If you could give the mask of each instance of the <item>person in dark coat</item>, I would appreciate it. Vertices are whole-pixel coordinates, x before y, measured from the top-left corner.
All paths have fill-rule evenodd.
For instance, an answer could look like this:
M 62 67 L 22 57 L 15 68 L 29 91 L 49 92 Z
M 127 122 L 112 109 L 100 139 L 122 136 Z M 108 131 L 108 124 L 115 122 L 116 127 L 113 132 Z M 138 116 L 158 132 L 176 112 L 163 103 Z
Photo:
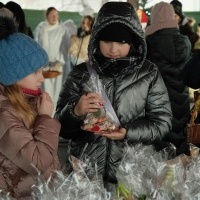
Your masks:
M 186 144 L 186 134 L 184 131 L 188 121 L 190 113 L 190 104 L 188 87 L 184 83 L 181 78 L 181 74 L 186 64 L 190 57 L 190 53 L 191 47 L 190 42 L 187 36 L 181 35 L 176 22 L 175 18 L 175 14 L 172 5 L 164 2 L 160 2 L 153 7 L 151 11 L 151 23 L 146 29 L 145 33 L 147 42 L 148 50 L 147 58 L 151 61 L 156 64 L 159 69 L 161 73 L 168 91 L 169 97 L 171 104 L 173 116 L 172 126 L 172 130 L 171 134 L 166 140 L 176 145 L 177 149 L 177 154 L 184 153 L 188 154 L 188 147 Z
M 197 89 L 198 90 L 194 91 L 194 103 L 196 102 L 200 95 L 200 89 L 199 91 L 200 85 L 200 52 L 199 52 L 189 60 L 186 65 L 182 73 L 182 78 L 185 84 L 189 87 L 193 89 Z M 199 124 L 200 122 L 200 115 L 198 114 L 194 122 L 195 124 Z M 192 108 L 191 109 L 191 114 L 194 107 L 195 105 L 193 104 Z M 189 123 L 190 121 L 192 119 L 189 119 Z
M 6 3 L 5 6 L 8 9 L 13 13 L 15 19 L 18 24 L 18 32 L 25 33 L 23 34 L 30 36 L 28 37 L 34 38 L 32 31 L 30 27 L 26 25 L 25 15 L 23 10 L 20 5 L 12 1 L 10 1 Z
M 194 49 L 195 44 L 198 40 L 198 35 L 195 31 L 194 33 L 192 26 L 190 25 L 190 21 L 188 17 L 184 15 L 183 11 L 182 10 L 182 3 L 180 1 L 176 0 L 172 0 L 170 3 L 173 7 L 175 12 L 176 18 L 177 21 L 179 26 L 180 32 L 182 34 L 188 36 L 189 39 L 191 44 L 191 48 L 192 54 Z
M 189 87 L 195 89 L 199 89 L 200 87 L 200 52 L 197 54 L 192 58 L 188 61 L 182 73 L 182 78 L 185 84 Z
M 61 129 L 60 136 L 71 140 L 69 148 L 70 154 L 78 158 L 83 154 L 97 162 L 98 173 L 102 175 L 104 180 L 105 186 L 109 189 L 108 185 L 117 184 L 116 173 L 117 169 L 123 156 L 124 148 L 124 142 L 126 141 L 128 145 L 134 145 L 140 143 L 146 145 L 161 144 L 164 137 L 170 132 L 172 115 L 167 91 L 160 73 L 157 67 L 152 63 L 146 60 L 146 44 L 144 34 L 136 12 L 133 6 L 126 2 L 108 2 L 103 5 L 99 12 L 93 27 L 88 48 L 88 53 L 89 61 L 80 64 L 74 67 L 64 83 L 58 99 L 55 116 L 61 123 Z M 97 73 L 110 102 L 120 122 L 119 129 L 108 132 L 107 131 L 98 133 L 81 129 L 84 120 L 88 113 L 96 112 L 109 101 L 103 102 L 102 96 L 94 92 L 87 93 L 83 90 L 83 86 L 89 78 L 89 73 L 86 65 L 90 65 L 93 70 Z

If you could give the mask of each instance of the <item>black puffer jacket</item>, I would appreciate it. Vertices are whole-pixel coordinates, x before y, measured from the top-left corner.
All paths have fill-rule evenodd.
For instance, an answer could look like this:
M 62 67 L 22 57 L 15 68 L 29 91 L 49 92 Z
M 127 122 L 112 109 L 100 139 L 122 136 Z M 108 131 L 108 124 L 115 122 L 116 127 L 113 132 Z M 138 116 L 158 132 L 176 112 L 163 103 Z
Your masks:
M 146 55 L 146 45 L 143 31 L 134 8 L 129 3 L 117 2 L 110 2 L 105 4 L 101 9 L 94 25 L 89 46 L 89 62 L 95 69 L 99 75 L 101 81 L 116 113 L 120 121 L 122 127 L 126 128 L 127 132 L 126 139 L 128 143 L 133 145 L 138 143 L 149 144 L 159 143 L 167 134 L 171 128 L 171 109 L 166 88 L 159 72 L 156 66 L 145 59 Z M 57 104 L 56 116 L 61 123 L 61 136 L 65 138 L 71 139 L 71 147 L 70 152 L 78 158 L 86 146 L 84 153 L 97 161 L 99 173 L 103 175 L 105 181 L 116 183 L 115 173 L 118 166 L 123 155 L 123 148 L 122 141 L 115 141 L 81 130 L 80 127 L 83 122 L 81 119 L 77 119 L 70 110 L 73 105 L 80 97 L 83 94 L 82 85 L 89 77 L 85 62 L 75 67 L 68 77 L 64 84 Z M 123 73 L 119 73 L 109 77 L 101 71 L 101 65 L 96 58 L 96 53 L 99 49 L 98 40 L 98 35 L 101 29 L 110 24 L 116 22 L 123 23 L 132 30 L 133 36 L 136 40 L 135 44 L 135 49 L 129 57 L 130 63 L 124 67 Z
M 171 133 L 177 137 L 171 136 L 168 139 L 168 141 L 175 143 L 178 148 L 186 138 L 184 131 L 189 118 L 190 110 L 190 105 L 188 89 L 184 83 L 181 76 L 183 70 L 190 56 L 191 47 L 190 42 L 187 36 L 181 35 L 179 30 L 175 28 L 170 29 L 163 29 L 158 31 L 151 35 L 147 36 L 147 40 L 148 52 L 147 58 L 157 65 L 160 71 L 167 88 L 171 104 L 173 116 L 172 129 L 173 133 Z

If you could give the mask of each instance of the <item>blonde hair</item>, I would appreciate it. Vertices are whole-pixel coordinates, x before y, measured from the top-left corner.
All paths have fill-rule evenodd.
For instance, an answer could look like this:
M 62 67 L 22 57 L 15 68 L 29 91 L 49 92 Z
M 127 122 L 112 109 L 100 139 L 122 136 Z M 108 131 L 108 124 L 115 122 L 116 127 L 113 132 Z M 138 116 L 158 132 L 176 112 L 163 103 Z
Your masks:
M 35 110 L 34 105 L 31 105 L 27 100 L 23 94 L 20 88 L 17 84 L 12 84 L 14 85 L 4 86 L 4 95 L 10 100 L 11 104 L 15 109 L 16 111 L 23 120 L 28 122 L 28 123 L 31 129 L 32 128 L 34 123 L 36 114 Z

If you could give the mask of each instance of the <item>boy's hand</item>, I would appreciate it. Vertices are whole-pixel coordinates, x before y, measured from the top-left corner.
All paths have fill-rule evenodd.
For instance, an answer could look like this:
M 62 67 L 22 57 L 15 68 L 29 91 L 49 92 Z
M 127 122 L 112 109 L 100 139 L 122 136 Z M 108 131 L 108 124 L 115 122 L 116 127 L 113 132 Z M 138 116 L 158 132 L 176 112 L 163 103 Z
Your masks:
M 99 94 L 95 93 L 90 92 L 92 93 L 87 93 L 81 96 L 81 97 L 78 102 L 75 106 L 74 108 L 74 112 L 77 116 L 81 116 L 86 114 L 87 113 L 92 112 L 96 112 L 99 110 L 97 109 L 103 108 L 103 101 Z
M 99 133 L 93 133 L 96 135 L 100 135 L 104 137 L 108 138 L 112 140 L 123 140 L 125 137 L 126 133 L 126 129 L 125 128 L 121 128 L 117 131 L 109 132 L 104 131 Z

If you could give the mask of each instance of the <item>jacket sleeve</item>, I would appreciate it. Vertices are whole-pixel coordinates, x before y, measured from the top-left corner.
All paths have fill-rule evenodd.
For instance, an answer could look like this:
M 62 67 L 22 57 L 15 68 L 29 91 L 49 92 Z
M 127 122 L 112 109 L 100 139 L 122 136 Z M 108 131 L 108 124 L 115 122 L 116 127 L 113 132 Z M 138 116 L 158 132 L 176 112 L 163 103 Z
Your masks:
M 79 117 L 74 114 L 73 110 L 76 103 L 80 98 L 82 94 L 82 87 L 84 80 L 90 75 L 86 75 L 86 73 L 83 69 L 87 67 L 83 65 L 85 64 L 81 64 L 77 66 L 73 69 L 73 70 L 69 75 L 67 79 L 63 85 L 61 90 L 57 104 L 55 116 L 60 122 L 61 123 L 61 127 L 60 136 L 66 139 L 73 139 L 79 137 L 84 134 L 80 127 L 82 125 L 83 121 L 83 117 Z
M 172 121 L 172 115 L 171 108 L 167 91 L 166 87 L 161 76 L 160 72 L 154 68 L 154 69 L 145 80 L 149 82 L 149 86 L 146 99 L 146 102 L 144 102 L 144 108 L 141 109 L 145 111 L 144 112 L 143 116 L 139 117 L 135 120 L 127 125 L 127 142 L 131 144 L 141 143 L 146 144 L 158 144 L 162 142 L 166 135 L 170 133 L 172 124 L 171 119 Z
M 33 175 L 37 173 L 33 166 L 35 166 L 39 171 L 44 172 L 52 165 L 54 158 L 57 154 L 60 124 L 58 121 L 52 118 L 47 115 L 38 115 L 37 117 L 32 131 L 26 128 L 23 122 L 17 116 L 6 110 L 1 113 L 0 127 L 2 132 L 0 135 L 0 152 L 13 162 L 17 166 L 22 169 L 26 172 Z

